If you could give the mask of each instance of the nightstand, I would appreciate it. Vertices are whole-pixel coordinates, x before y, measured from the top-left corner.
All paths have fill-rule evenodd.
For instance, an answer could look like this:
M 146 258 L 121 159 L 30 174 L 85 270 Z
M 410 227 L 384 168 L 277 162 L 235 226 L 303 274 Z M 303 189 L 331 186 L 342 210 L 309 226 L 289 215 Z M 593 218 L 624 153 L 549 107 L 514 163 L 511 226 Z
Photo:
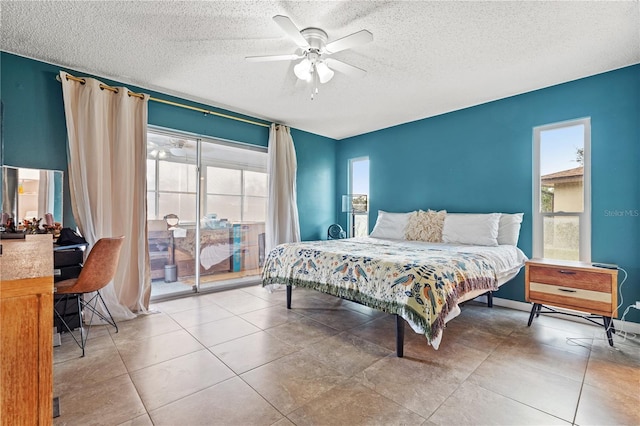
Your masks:
M 533 259 L 526 262 L 525 269 L 525 299 L 533 304 L 528 324 L 530 326 L 534 318 L 543 313 L 557 313 L 581 317 L 605 328 L 609 344 L 613 347 L 612 332 L 616 333 L 611 319 L 617 317 L 617 269 L 611 269 L 595 267 L 588 263 L 569 261 L 545 259 Z M 546 305 L 588 313 L 584 315 L 557 311 Z M 602 323 L 593 320 L 602 318 Z M 543 307 L 548 310 L 543 312 Z

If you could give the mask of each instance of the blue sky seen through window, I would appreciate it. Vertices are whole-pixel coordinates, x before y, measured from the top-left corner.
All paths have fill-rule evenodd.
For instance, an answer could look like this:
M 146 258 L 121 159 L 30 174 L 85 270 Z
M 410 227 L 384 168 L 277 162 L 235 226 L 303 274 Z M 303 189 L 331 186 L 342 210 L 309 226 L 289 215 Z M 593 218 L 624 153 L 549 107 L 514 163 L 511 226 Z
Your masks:
M 581 166 L 577 159 L 577 150 L 584 147 L 584 125 L 569 126 L 540 132 L 540 171 L 542 176 L 552 173 L 575 168 Z
M 369 159 L 363 159 L 361 160 L 354 160 L 352 163 L 352 173 L 351 192 L 354 194 L 369 194 Z

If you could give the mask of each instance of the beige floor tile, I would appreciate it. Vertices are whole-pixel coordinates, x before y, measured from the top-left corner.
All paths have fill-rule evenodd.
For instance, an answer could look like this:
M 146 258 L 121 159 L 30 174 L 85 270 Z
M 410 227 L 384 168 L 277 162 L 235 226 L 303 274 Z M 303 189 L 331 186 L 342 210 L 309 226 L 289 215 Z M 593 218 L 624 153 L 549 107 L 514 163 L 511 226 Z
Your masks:
M 506 425 L 510 426 L 519 425 L 570 425 L 570 424 L 550 415 L 469 382 L 465 382 L 442 404 L 428 420 L 437 425 Z
M 265 288 L 260 285 L 256 285 L 248 287 L 242 288 L 242 292 L 243 291 L 254 296 L 259 297 L 266 300 L 273 301 L 278 301 L 278 304 L 282 304 L 284 306 L 286 299 L 286 289 L 280 289 L 274 290 L 270 292 Z
M 208 347 L 261 331 L 260 329 L 239 317 L 235 316 L 229 318 L 197 325 L 186 330 L 205 346 Z
M 266 330 L 266 332 L 291 345 L 300 348 L 308 346 L 338 333 L 338 331 L 332 328 L 318 322 L 305 317 L 298 320 L 289 322 Z
M 443 340 L 437 350 L 427 344 L 426 338 L 422 335 L 415 333 L 407 326 L 405 330 L 404 355 L 405 358 L 420 360 L 432 365 L 438 365 L 453 368 L 461 374 L 469 375 L 488 357 L 488 353 L 480 350 L 475 349 L 453 341 L 447 341 Z
M 283 418 L 272 425 L 273 426 L 295 426 L 295 424 L 285 417 L 283 417 Z
M 284 417 L 250 387 L 240 379 L 236 377 L 200 391 L 150 412 L 155 425 L 271 425 Z
M 183 327 L 187 328 L 206 323 L 234 316 L 234 314 L 215 304 L 213 304 L 201 308 L 191 309 L 171 314 L 170 315 L 175 321 Z
M 335 369 L 347 377 L 359 373 L 381 359 L 392 353 L 391 351 L 360 338 L 347 332 L 344 332 L 328 338 L 307 347 L 302 353 L 316 358 Z
M 272 306 L 267 308 L 254 311 L 240 315 L 240 317 L 246 320 L 264 330 L 289 322 L 301 319 L 302 316 L 283 306 Z
M 184 330 L 179 330 L 143 339 L 118 341 L 116 344 L 118 350 L 129 372 L 134 371 L 193 352 L 205 349 L 205 347 L 192 336 Z
M 307 309 L 302 313 L 305 317 L 309 318 L 341 331 L 345 331 L 364 324 L 373 320 L 370 316 L 348 309 L 343 308 L 341 309 Z
M 582 353 L 565 351 L 556 347 L 537 343 L 524 338 L 508 339 L 501 345 L 490 355 L 489 359 L 509 364 L 516 360 L 519 364 L 529 366 L 566 377 L 576 381 L 582 381 L 584 377 L 589 357 L 588 353 L 581 351 Z
M 151 304 L 150 309 L 169 314 L 191 309 L 195 309 L 214 304 L 214 300 L 210 297 L 210 294 L 193 294 L 185 297 Z
M 454 342 L 483 352 L 490 353 L 498 347 L 508 337 L 500 334 L 494 334 L 483 329 L 481 325 L 476 327 L 463 322 L 458 322 L 454 319 L 447 324 L 444 330 L 442 339 L 444 346 L 450 342 Z
M 205 349 L 136 371 L 130 374 L 133 381 L 147 409 L 152 410 L 204 389 L 234 376 L 234 373 L 212 354 Z
M 564 424 L 576 414 L 576 424 L 639 424 L 640 337 L 625 342 L 616 334 L 614 347 L 609 347 L 598 327 L 543 315 L 527 328 L 528 313 L 469 301 L 462 308 L 462 314 L 447 325 L 439 350 L 433 350 L 424 337 L 405 326 L 405 358 L 395 358 L 395 317 L 313 290 L 298 288 L 293 289 L 293 309 L 286 310 L 284 291 L 269 294 L 257 286 L 201 295 L 156 304 L 167 313 L 144 314 L 131 321 L 119 322 L 120 333 L 105 325 L 92 329 L 85 358 L 69 336 L 63 336 L 63 345 L 54 349 L 54 394 L 61 397 L 62 415 L 54 424 L 107 424 L 138 425 L 163 424 L 275 424 L 279 426 L 310 423 L 321 424 L 395 423 L 433 425 L 442 424 Z M 236 316 L 223 308 L 225 303 L 237 312 L 259 308 Z M 158 363 L 127 374 L 127 367 L 138 368 L 153 362 Z M 353 326 L 348 332 L 336 330 Z M 228 366 L 241 373 L 239 377 Z
M 280 304 L 278 300 L 267 300 L 250 294 L 242 290 L 239 289 L 216 293 L 209 295 L 216 304 L 237 315 Z
M 357 376 L 362 384 L 374 390 L 378 393 L 426 418 L 428 418 L 464 380 L 469 374 L 459 370 L 436 363 L 431 363 L 427 361 L 407 358 L 398 358 L 392 355 L 372 365 Z
M 576 318 L 573 321 L 573 318 L 556 314 L 542 314 L 533 320 L 531 327 L 536 326 L 543 326 L 581 335 L 592 337 L 601 330 L 605 331 L 603 326 L 598 326 L 586 320 Z
M 79 357 L 78 358 L 54 364 L 53 374 L 54 386 L 54 395 L 59 396 L 82 388 L 89 385 L 102 382 L 127 373 L 126 367 L 114 345 L 110 345 L 100 349 L 95 348 L 91 350 L 87 348 L 85 357 Z M 81 355 L 80 349 L 76 346 L 79 356 Z M 107 335 L 103 338 L 111 340 Z
M 395 316 L 391 315 L 385 315 L 361 326 L 353 328 L 349 332 L 370 342 L 374 343 L 387 349 L 395 351 L 396 339 L 396 327 Z M 405 335 L 414 332 L 407 326 L 405 326 Z
M 153 423 L 151 419 L 148 414 L 145 414 L 123 423 L 117 426 L 153 426 Z
M 572 422 L 579 398 L 582 382 L 572 380 L 566 377 L 521 364 L 518 358 L 514 358 L 511 362 L 505 362 L 489 359 L 476 369 L 467 381 L 524 404 L 569 422 Z
M 126 340 L 145 339 L 154 336 L 181 329 L 180 325 L 167 315 L 162 313 L 153 313 L 155 314 L 141 315 L 136 318 L 119 324 L 119 330 L 117 334 L 111 330 L 111 335 L 114 341 Z
M 598 388 L 605 392 L 614 393 L 620 393 L 628 395 L 640 395 L 640 366 L 634 366 L 608 362 L 597 359 L 590 359 L 588 363 L 584 383 Z
M 506 341 L 516 346 L 523 344 L 540 344 L 554 347 L 564 351 L 575 353 L 583 356 L 589 354 L 593 342 L 593 334 L 582 326 L 571 330 L 559 328 L 549 327 L 534 323 L 531 327 L 522 328 L 513 332 Z
M 368 388 L 356 383 L 349 382 L 337 386 L 294 411 L 287 416 L 295 425 L 420 425 L 425 419 Z
M 80 358 L 82 357 L 82 350 L 71 337 L 67 333 L 63 333 L 61 345 L 53 348 L 54 364 Z M 106 334 L 102 333 L 98 336 L 91 337 L 89 338 L 85 347 L 85 356 L 108 349 L 115 349 L 115 345 L 108 331 Z
M 640 368 L 640 337 L 623 340 L 618 334 L 614 339 L 614 347 L 611 347 L 606 340 L 594 338 L 590 356 L 590 360 L 599 360 L 605 362 L 610 362 L 638 368 Z
M 466 305 L 461 307 L 462 313 L 451 321 L 459 321 L 479 328 L 494 335 L 499 335 L 508 336 L 514 331 L 526 327 L 527 323 L 523 316 L 519 315 L 519 311 L 499 307 L 489 308 L 484 305 Z
M 640 425 L 640 397 L 637 387 L 635 393 L 626 394 L 622 391 L 613 392 L 609 392 L 593 386 L 586 384 L 583 386 L 575 421 L 576 424 L 581 426 L 594 425 Z
M 299 349 L 288 344 L 262 331 L 227 342 L 210 347 L 211 351 L 237 374 L 240 374 L 299 350 Z
M 87 385 L 80 389 L 58 395 L 60 399 L 60 417 L 54 418 L 54 425 L 88 425 L 93 424 L 116 425 L 146 414 L 145 409 L 132 382 L 128 375 L 124 374 L 108 380 Z
M 245 373 L 240 377 L 283 414 L 287 414 L 344 381 L 345 377 L 316 359 L 299 353 L 294 353 Z

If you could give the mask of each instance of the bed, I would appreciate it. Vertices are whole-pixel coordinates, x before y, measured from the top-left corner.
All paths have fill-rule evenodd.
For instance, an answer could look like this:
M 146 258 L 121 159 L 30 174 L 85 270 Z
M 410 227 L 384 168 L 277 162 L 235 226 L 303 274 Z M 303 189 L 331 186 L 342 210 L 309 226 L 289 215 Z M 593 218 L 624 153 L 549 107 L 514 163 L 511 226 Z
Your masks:
M 384 312 L 396 315 L 397 356 L 402 356 L 405 320 L 416 333 L 424 334 L 428 343 L 437 349 L 440 343 L 445 324 L 460 313 L 459 304 L 483 294 L 494 291 L 517 275 L 527 259 L 523 252 L 514 245 L 479 246 L 464 244 L 438 243 L 367 237 L 351 239 L 290 243 L 277 246 L 269 254 L 265 262 L 262 278 L 263 284 L 269 291 L 284 285 L 287 291 L 287 308 L 291 307 L 291 286 L 305 287 L 353 301 Z

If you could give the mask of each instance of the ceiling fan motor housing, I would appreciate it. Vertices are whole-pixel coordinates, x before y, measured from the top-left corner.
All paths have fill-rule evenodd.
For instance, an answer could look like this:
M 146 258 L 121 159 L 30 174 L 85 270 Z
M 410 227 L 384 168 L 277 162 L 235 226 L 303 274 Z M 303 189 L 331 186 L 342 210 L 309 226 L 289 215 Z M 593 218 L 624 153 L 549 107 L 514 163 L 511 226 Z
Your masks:
M 309 52 L 316 51 L 316 54 L 325 48 L 328 38 L 326 32 L 321 29 L 313 27 L 309 27 L 304 29 L 300 32 L 303 37 L 308 43 L 310 48 L 306 50 Z

